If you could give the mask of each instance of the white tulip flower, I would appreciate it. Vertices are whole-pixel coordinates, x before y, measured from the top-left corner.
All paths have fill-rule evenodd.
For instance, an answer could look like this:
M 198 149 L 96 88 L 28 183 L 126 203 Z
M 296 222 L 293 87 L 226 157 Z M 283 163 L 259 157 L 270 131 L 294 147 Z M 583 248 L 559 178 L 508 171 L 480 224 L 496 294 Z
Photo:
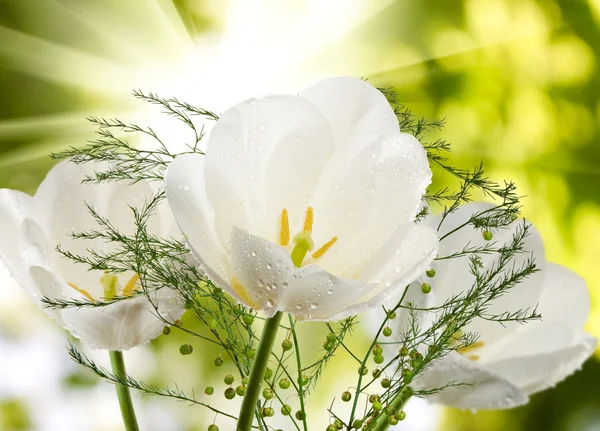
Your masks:
M 554 386 L 581 367 L 594 351 L 597 340 L 583 329 L 590 310 L 590 300 L 585 281 L 568 269 L 546 261 L 543 242 L 538 232 L 531 226 L 524 244 L 524 252 L 515 262 L 516 267 L 532 255 L 541 271 L 531 276 L 494 301 L 488 311 L 490 315 L 536 308 L 542 319 L 519 324 L 513 321 L 502 324 L 477 318 L 464 329 L 479 335 L 476 342 L 435 362 L 414 382 L 417 386 L 431 388 L 441 387 L 450 382 L 462 382 L 470 385 L 445 389 L 429 399 L 433 402 L 455 407 L 475 409 L 498 409 L 514 407 L 528 402 L 529 395 Z M 433 287 L 429 295 L 423 295 L 416 284 L 410 286 L 412 300 L 421 295 L 421 305 L 438 306 L 448 299 L 471 287 L 475 279 L 469 269 L 469 258 L 464 256 L 459 258 L 437 260 L 432 266 L 436 272 L 433 278 L 422 277 Z M 480 231 L 469 225 L 440 241 L 440 258 L 462 250 L 468 243 L 470 247 L 484 246 L 487 242 Z M 446 218 L 439 232 L 440 237 L 466 222 L 474 215 L 490 209 L 492 204 L 472 203 L 463 206 Z M 494 249 L 510 243 L 514 233 L 523 220 L 518 220 L 495 234 L 491 242 L 495 242 Z M 497 255 L 493 253 L 482 256 L 483 270 L 490 268 Z M 429 218 L 427 224 L 437 226 L 441 220 L 439 216 Z
M 166 176 L 167 200 L 192 252 L 213 280 L 239 301 L 270 316 L 281 310 L 305 320 L 337 320 L 379 305 L 402 286 L 407 285 L 426 269 L 437 252 L 437 236 L 434 229 L 413 224 L 431 177 L 425 150 L 414 136 L 401 133 L 395 113 L 383 94 L 362 80 L 354 78 L 333 78 L 319 82 L 297 95 L 272 96 L 240 103 L 224 113 L 211 131 L 205 155 L 186 155 L 178 157 L 170 164 Z
M 99 227 L 87 208 L 86 203 L 107 219 L 124 234 L 133 234 L 134 220 L 129 206 L 134 206 L 152 198 L 153 192 L 148 183 L 141 182 L 131 185 L 120 182 L 96 185 L 81 183 L 86 175 L 92 175 L 97 165 L 91 163 L 79 165 L 64 161 L 55 166 L 40 185 L 34 197 L 21 192 L 7 189 L 0 189 L 0 257 L 12 275 L 35 303 L 42 307 L 41 299 L 45 296 L 55 300 L 84 299 L 101 301 L 111 297 L 132 295 L 131 299 L 121 300 L 107 306 L 57 309 L 45 308 L 46 313 L 75 336 L 93 348 L 112 350 L 126 350 L 149 341 L 160 334 L 165 324 L 156 315 L 156 311 L 145 295 L 133 296 L 140 287 L 137 274 L 132 273 L 114 274 L 88 270 L 86 265 L 74 263 L 56 250 L 57 246 L 76 254 L 86 256 L 89 249 L 99 252 L 108 252 L 114 245 L 100 240 L 80 240 L 72 238 L 71 233 L 94 231 Z M 184 311 L 171 288 L 162 289 L 148 293 L 164 318 L 178 319 Z M 158 232 L 165 232 L 175 223 L 167 212 L 167 217 L 158 215 L 151 220 L 152 229 Z

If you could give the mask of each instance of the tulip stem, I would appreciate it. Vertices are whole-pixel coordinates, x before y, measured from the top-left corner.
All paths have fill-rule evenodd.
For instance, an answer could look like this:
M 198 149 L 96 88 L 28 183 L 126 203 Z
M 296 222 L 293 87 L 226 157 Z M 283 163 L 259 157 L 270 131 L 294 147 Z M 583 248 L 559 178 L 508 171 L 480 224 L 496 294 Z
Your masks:
M 248 378 L 248 382 L 242 403 L 236 431 L 250 431 L 253 423 L 256 408 L 260 393 L 261 385 L 264 378 L 269 359 L 276 337 L 283 314 L 282 312 L 277 312 L 273 317 L 266 319 L 253 363 Z
M 409 399 L 412 395 L 413 391 L 409 390 L 403 389 L 396 395 L 388 405 L 393 408 L 396 413 L 394 414 L 399 414 L 403 409 L 404 406 Z M 369 430 L 376 431 L 383 431 L 387 430 L 390 426 L 389 419 L 388 421 L 389 416 L 382 411 L 381 411 L 378 416 L 372 424 Z
M 139 431 L 139 429 L 132 401 L 129 387 L 116 383 L 116 390 L 122 416 L 126 431 Z M 113 372 L 119 380 L 126 380 L 127 376 L 122 351 L 110 351 L 109 354 Z

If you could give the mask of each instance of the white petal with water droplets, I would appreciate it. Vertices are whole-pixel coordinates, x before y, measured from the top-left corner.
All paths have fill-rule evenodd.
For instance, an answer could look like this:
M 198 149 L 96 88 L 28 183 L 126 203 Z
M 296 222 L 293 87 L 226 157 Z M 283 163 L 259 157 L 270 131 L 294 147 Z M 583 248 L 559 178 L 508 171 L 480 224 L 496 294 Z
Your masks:
M 314 265 L 309 265 L 298 270 L 295 275 L 295 280 L 291 283 L 279 305 L 279 309 L 290 313 L 302 320 L 337 320 L 337 315 L 342 312 L 375 287 L 366 283 L 362 283 L 355 280 L 338 278 Z
M 272 316 L 277 310 L 280 299 L 288 291 L 295 269 L 288 252 L 278 245 L 269 242 L 262 238 L 248 233 L 234 226 L 231 234 L 232 254 L 232 259 L 234 267 L 234 273 L 241 285 L 236 292 L 246 303 L 257 309 L 262 309 L 268 316 Z
M 415 381 L 415 385 L 425 388 L 440 388 L 451 382 L 465 385 L 458 387 L 449 387 L 428 399 L 432 402 L 454 407 L 473 409 L 494 409 L 511 408 L 528 403 L 528 396 L 516 385 L 481 366 L 477 362 L 468 360 L 458 353 L 453 352 L 447 356 L 433 363 L 432 367 Z

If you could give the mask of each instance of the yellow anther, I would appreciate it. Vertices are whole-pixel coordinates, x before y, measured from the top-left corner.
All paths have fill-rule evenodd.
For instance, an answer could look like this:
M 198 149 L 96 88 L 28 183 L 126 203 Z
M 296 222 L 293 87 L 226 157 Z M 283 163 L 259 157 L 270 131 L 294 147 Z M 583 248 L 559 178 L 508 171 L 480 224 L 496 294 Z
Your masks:
M 481 341 L 478 341 L 474 343 L 464 347 L 460 347 L 457 351 L 459 353 L 464 355 L 466 353 L 470 352 L 483 346 L 485 342 Z
M 306 211 L 304 226 L 304 232 L 312 232 L 313 226 L 313 208 L 309 206 Z
M 290 237 L 289 220 L 288 215 L 288 211 L 284 208 L 282 211 L 280 219 L 280 245 L 285 246 L 289 245 Z
M 122 291 L 122 295 L 125 296 L 129 296 L 133 295 L 138 288 L 137 284 L 140 278 L 138 274 L 134 274 L 136 275 L 132 276 L 125 286 Z
M 312 254 L 313 259 L 317 259 L 324 255 L 337 241 L 338 237 L 333 237 L 333 238 L 322 246 L 316 251 Z
M 67 284 L 72 288 L 78 292 L 82 294 L 90 300 L 92 301 L 96 301 L 95 300 L 86 290 L 80 288 L 74 284 L 69 282 Z

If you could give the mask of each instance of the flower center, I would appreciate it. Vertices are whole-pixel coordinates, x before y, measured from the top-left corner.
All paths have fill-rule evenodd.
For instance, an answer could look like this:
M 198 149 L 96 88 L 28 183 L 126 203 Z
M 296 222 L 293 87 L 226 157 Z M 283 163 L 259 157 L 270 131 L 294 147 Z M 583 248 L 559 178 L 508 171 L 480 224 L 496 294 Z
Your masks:
M 293 238 L 294 246 L 291 253 L 291 259 L 295 266 L 301 267 L 307 254 L 314 249 L 314 242 L 312 238 L 312 234 L 314 215 L 313 208 L 309 206 L 306 211 L 303 229 Z M 290 233 L 288 211 L 284 208 L 282 211 L 280 219 L 280 245 L 287 246 L 290 242 Z M 317 259 L 323 256 L 337 241 L 338 237 L 334 237 L 311 254 L 312 258 Z
M 104 293 L 103 298 L 106 299 L 111 299 L 117 296 L 117 292 L 119 289 L 119 278 L 118 276 L 107 271 L 100 277 L 99 281 L 103 288 Z M 132 296 L 139 288 L 139 274 L 134 274 L 121 290 L 121 296 Z M 91 301 L 95 301 L 94 297 L 86 290 L 79 287 L 73 283 L 69 282 L 67 284 L 72 288 L 87 298 Z

